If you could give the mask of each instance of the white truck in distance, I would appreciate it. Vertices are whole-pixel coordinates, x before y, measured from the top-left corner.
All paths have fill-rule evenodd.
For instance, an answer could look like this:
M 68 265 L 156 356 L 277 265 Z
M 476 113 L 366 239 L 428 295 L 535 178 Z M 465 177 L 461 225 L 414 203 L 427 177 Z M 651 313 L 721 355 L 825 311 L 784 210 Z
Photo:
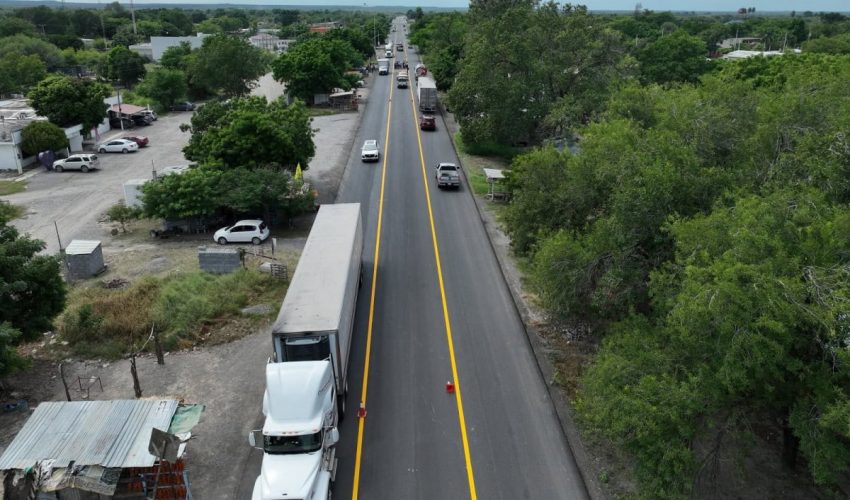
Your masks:
M 385 58 L 379 58 L 378 60 L 377 58 L 378 70 L 378 74 L 381 75 L 387 75 L 389 72 L 389 60 Z
M 345 411 L 345 398 L 348 388 L 347 378 L 355 310 L 361 277 L 361 261 L 363 242 L 360 203 L 322 205 L 317 214 L 272 331 L 274 362 L 283 362 L 331 359 L 341 419 Z
M 417 94 L 419 105 L 419 109 L 424 112 L 433 113 L 436 111 L 437 103 L 437 90 L 434 80 L 426 76 L 419 76 L 417 80 Z
M 251 500 L 326 500 L 330 498 L 330 484 L 335 478 L 336 467 L 335 446 L 339 439 L 334 387 L 331 364 L 326 360 L 285 363 L 270 363 L 266 365 L 266 389 L 263 401 L 263 412 L 266 418 L 262 430 L 254 430 L 249 435 L 249 444 L 264 451 L 260 475 L 256 479 Z

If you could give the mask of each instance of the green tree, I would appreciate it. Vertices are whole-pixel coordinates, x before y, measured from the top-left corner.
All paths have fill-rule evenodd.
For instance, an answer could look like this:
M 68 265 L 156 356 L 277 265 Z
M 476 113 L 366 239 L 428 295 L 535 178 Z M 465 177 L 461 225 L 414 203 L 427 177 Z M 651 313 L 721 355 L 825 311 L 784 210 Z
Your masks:
M 135 207 L 128 207 L 122 202 L 121 202 L 112 206 L 107 210 L 106 215 L 111 222 L 118 222 L 123 233 L 126 233 L 126 224 L 133 220 L 137 219 L 142 215 L 142 211 Z
M 202 217 L 214 215 L 220 206 L 221 192 L 221 181 L 222 171 L 204 168 L 194 168 L 182 174 L 162 176 L 155 181 L 145 183 L 142 188 L 142 197 L 144 214 L 148 217 L 154 218 L 177 219 Z
M 29 156 L 35 155 L 44 151 L 56 151 L 64 149 L 69 146 L 69 142 L 63 130 L 59 127 L 47 121 L 34 121 L 27 125 L 21 132 L 22 138 L 21 147 L 25 154 Z
M 28 95 L 32 105 L 39 115 L 47 117 L 50 121 L 60 126 L 83 125 L 83 130 L 87 131 L 101 123 L 106 116 L 106 106 L 103 101 L 110 93 L 110 89 L 105 85 L 88 80 L 82 80 L 56 75 L 51 75 L 44 79 L 31 89 Z
M 221 92 L 227 96 L 233 97 L 248 94 L 255 84 L 256 80 L 266 72 L 269 62 L 269 56 L 263 51 L 250 45 L 244 41 L 228 35 L 216 35 L 205 38 L 202 47 L 195 51 L 188 67 L 187 72 L 193 85 Z
M 24 92 L 44 78 L 47 74 L 46 67 L 40 58 L 34 55 L 23 55 L 14 53 L 7 55 L 0 60 L 0 94 L 15 92 Z
M 188 144 L 184 149 L 185 158 L 202 163 L 220 165 L 227 168 L 245 167 L 256 168 L 273 162 L 282 165 L 286 170 L 294 171 L 298 163 L 307 169 L 309 159 L 314 155 L 313 132 L 310 126 L 310 118 L 304 105 L 298 101 L 288 106 L 279 101 L 267 105 L 264 98 L 240 98 L 235 104 L 225 107 L 213 108 L 208 112 L 216 117 L 204 124 L 206 128 L 196 127 Z M 205 115 L 192 123 L 203 123 L 208 119 Z
M 697 37 L 689 35 L 683 30 L 679 30 L 672 34 L 662 37 L 645 47 L 638 55 L 638 59 L 641 65 L 641 78 L 647 82 L 661 83 L 680 82 L 696 82 L 699 77 L 710 69 L 710 63 L 707 59 L 707 49 L 704 41 Z
M 143 57 L 123 46 L 115 46 L 108 54 L 106 60 L 108 78 L 119 82 L 126 87 L 131 88 L 146 74 L 145 61 Z
M 91 38 L 102 36 L 100 20 L 97 14 L 92 11 L 85 9 L 73 9 L 70 15 L 71 27 L 72 32 L 78 37 Z
M 36 30 L 34 25 L 30 21 L 16 17 L 8 16 L 0 18 L 0 38 L 21 34 L 29 36 L 35 36 Z
M 832 37 L 823 37 L 810 40 L 803 43 L 802 50 L 807 53 L 845 54 L 850 56 L 850 32 Z
M 344 77 L 344 73 L 356 62 L 360 60 L 356 52 L 349 43 L 343 40 L 335 40 L 322 37 L 312 37 L 296 44 L 272 63 L 274 79 L 285 82 L 288 90 L 293 95 L 311 103 L 314 94 L 329 91 L 337 87 L 350 88 L 350 84 Z
M 135 44 L 139 42 L 139 37 L 133 30 L 131 24 L 124 24 L 120 21 L 122 24 L 119 25 L 112 36 L 112 40 L 115 46 L 119 47 L 127 48 L 131 45 Z
M 184 71 L 188 64 L 188 59 L 192 49 L 189 42 L 182 42 L 178 45 L 167 48 L 160 59 L 160 65 L 168 69 Z
M 13 36 L 0 38 L 0 60 L 15 54 L 20 55 L 34 55 L 40 58 L 49 69 L 60 66 L 62 62 L 62 58 L 61 53 L 56 46 L 43 40 L 20 34 Z
M 7 327 L 19 331 L 23 340 L 32 340 L 51 328 L 52 321 L 64 308 L 66 296 L 66 288 L 60 274 L 60 261 L 55 257 L 38 254 L 45 246 L 42 241 L 32 239 L 28 236 L 21 236 L 15 227 L 8 225 L 8 221 L 2 220 L 0 224 L 0 300 L 0 324 L 8 324 L 1 329 L 4 337 L 0 343 L 9 343 L 17 336 Z
M 163 68 L 159 68 L 148 73 L 144 80 L 138 85 L 137 92 L 141 95 L 147 97 L 155 101 L 161 109 L 170 109 L 173 104 L 186 96 L 188 88 L 185 75 L 182 71 Z

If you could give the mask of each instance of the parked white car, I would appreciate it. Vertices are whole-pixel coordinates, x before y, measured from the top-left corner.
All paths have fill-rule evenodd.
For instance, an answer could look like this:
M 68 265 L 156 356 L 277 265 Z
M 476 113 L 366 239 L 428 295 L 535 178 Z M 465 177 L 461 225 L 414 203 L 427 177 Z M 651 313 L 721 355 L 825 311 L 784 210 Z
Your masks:
M 70 156 L 67 158 L 54 161 L 53 168 L 56 172 L 62 172 L 65 170 L 79 170 L 83 172 L 89 172 L 90 170 L 99 169 L 100 165 L 97 155 L 93 154 L 76 154 Z
M 379 161 L 380 155 L 379 146 L 377 140 L 366 140 L 362 148 L 361 153 L 361 160 L 365 162 L 368 161 Z
M 235 223 L 234 225 L 219 229 L 214 235 L 214 240 L 222 245 L 229 243 L 251 243 L 258 245 L 269 237 L 270 232 L 266 224 L 260 220 L 242 220 Z
M 138 151 L 139 147 L 137 143 L 133 141 L 125 139 L 115 139 L 98 145 L 97 150 L 101 154 L 109 152 L 122 153 L 126 153 Z

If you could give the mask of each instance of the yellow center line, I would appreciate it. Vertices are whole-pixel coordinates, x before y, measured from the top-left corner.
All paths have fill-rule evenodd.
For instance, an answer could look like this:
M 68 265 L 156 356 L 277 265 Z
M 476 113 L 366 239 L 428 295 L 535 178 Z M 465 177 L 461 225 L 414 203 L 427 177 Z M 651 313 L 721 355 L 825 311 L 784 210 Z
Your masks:
M 390 90 L 388 101 L 387 120 L 379 200 L 375 247 L 368 322 L 364 368 L 362 384 L 361 403 L 365 406 L 367 399 L 367 395 L 374 316 L 378 267 L 380 252 L 385 185 L 387 167 L 388 147 L 390 132 L 393 88 L 392 81 L 392 73 L 388 71 Z M 352 500 L 357 500 L 359 492 L 359 484 L 362 455 L 362 447 L 365 422 L 365 418 L 359 418 L 352 491 Z
M 434 252 L 444 320 L 452 374 L 455 390 L 455 395 L 467 474 L 470 496 L 471 500 L 477 500 L 477 495 L 473 469 L 467 433 L 461 392 L 461 388 L 456 361 L 452 331 L 444 284 L 439 247 L 434 219 L 422 144 L 421 133 L 419 126 L 415 99 L 412 88 L 409 84 L 408 89 L 411 98 L 411 102 L 419 151 L 420 164 L 425 192 Z M 407 51 L 405 50 L 405 59 L 407 59 Z

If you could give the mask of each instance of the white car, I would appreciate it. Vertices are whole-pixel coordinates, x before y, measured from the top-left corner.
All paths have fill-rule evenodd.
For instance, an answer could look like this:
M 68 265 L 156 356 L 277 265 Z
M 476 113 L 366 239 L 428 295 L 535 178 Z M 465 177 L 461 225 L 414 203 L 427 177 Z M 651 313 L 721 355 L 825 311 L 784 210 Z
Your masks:
M 222 245 L 229 243 L 251 243 L 258 245 L 269 237 L 270 232 L 266 224 L 260 220 L 242 220 L 235 223 L 234 225 L 219 229 L 214 235 L 214 240 Z
M 122 153 L 126 153 L 138 151 L 139 147 L 137 143 L 133 141 L 125 139 L 115 139 L 98 145 L 97 150 L 101 154 L 109 152 Z
M 379 161 L 380 157 L 379 145 L 377 140 L 366 140 L 362 148 L 361 153 L 361 160 L 365 162 L 368 161 Z
M 95 169 L 99 169 L 100 167 L 99 161 L 97 155 L 93 154 L 76 154 L 68 157 L 68 158 L 56 160 L 53 164 L 53 169 L 57 172 L 62 172 L 65 170 L 79 170 L 85 173 Z

